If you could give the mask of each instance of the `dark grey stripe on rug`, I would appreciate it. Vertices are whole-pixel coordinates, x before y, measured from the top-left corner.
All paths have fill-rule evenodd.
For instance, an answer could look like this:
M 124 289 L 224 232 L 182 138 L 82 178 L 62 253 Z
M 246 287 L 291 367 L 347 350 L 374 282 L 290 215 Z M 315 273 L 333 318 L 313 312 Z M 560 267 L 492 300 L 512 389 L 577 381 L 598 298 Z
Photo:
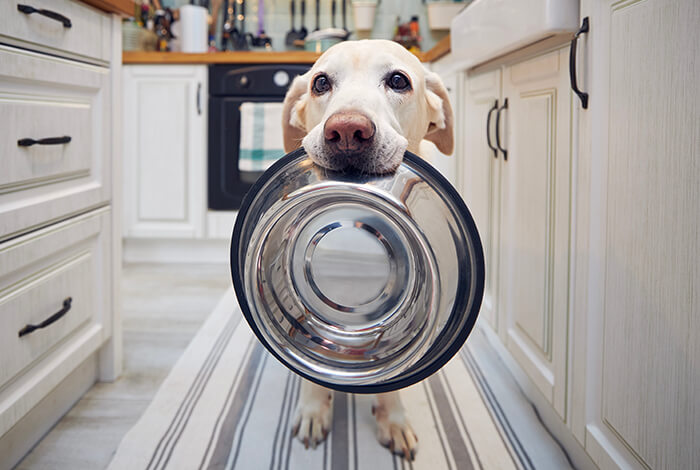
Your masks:
M 241 377 L 235 392 L 232 387 L 228 392 L 231 398 L 220 412 L 218 420 L 223 423 L 218 430 L 215 424 L 200 468 L 227 470 L 266 468 L 273 470 L 287 470 L 291 468 L 346 469 L 375 468 L 371 463 L 380 461 L 392 468 L 413 468 L 413 464 L 391 454 L 376 442 L 374 424 L 367 416 L 371 398 L 335 393 L 333 406 L 334 416 L 332 430 L 327 441 L 314 450 L 306 449 L 292 437 L 290 432 L 301 379 L 283 367 L 267 354 L 262 346 L 256 343 L 248 360 L 242 368 Z M 437 434 L 441 448 L 440 468 L 469 469 L 482 468 L 478 458 L 473 459 L 469 449 L 474 447 L 472 443 L 465 441 L 456 421 L 461 418 L 454 415 L 448 391 L 438 374 L 422 384 L 425 400 L 430 408 L 430 426 L 414 421 L 420 438 L 425 439 L 425 431 Z
M 197 404 L 201 395 L 233 333 L 240 318 L 231 316 L 225 327 L 220 334 L 201 368 L 194 379 L 184 399 L 181 403 L 166 432 L 161 438 L 152 455 L 146 469 L 151 470 L 166 468 L 174 448 L 187 424 L 194 408 Z
M 308 449 L 290 434 L 300 390 L 301 379 L 278 362 L 259 343 L 235 309 L 235 297 L 228 293 L 178 362 L 140 420 L 125 437 L 110 465 L 110 470 L 120 470 L 124 468 L 226 470 L 266 469 L 275 470 L 346 470 L 379 469 L 412 470 L 517 468 L 499 431 L 507 435 L 495 422 L 484 402 L 490 398 L 477 385 L 478 376 L 464 356 L 452 361 L 429 379 L 399 392 L 407 415 L 418 437 L 418 451 L 414 463 L 393 455 L 376 440 L 376 424 L 371 412 L 374 396 L 334 393 L 332 429 L 326 440 L 314 449 Z
M 532 462 L 527 452 L 514 431 L 507 417 L 496 399 L 492 390 L 472 354 L 466 346 L 460 350 L 460 356 L 472 376 L 483 399 L 486 403 L 491 415 L 498 430 L 507 446 L 513 460 L 519 467 L 528 470 L 535 470 Z

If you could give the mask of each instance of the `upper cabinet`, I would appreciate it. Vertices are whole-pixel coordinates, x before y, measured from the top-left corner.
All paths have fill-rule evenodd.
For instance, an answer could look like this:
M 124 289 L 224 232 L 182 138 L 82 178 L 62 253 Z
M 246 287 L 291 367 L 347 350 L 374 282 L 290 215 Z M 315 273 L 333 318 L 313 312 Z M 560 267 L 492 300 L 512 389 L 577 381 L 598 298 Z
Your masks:
M 590 31 L 580 44 L 579 78 L 583 89 L 590 94 L 589 109 L 581 113 L 583 136 L 580 144 L 581 174 L 578 212 L 590 220 L 580 228 L 580 239 L 588 241 L 588 249 L 577 254 L 577 263 L 586 264 L 588 275 L 578 280 L 577 288 L 588 294 L 579 310 L 589 325 L 587 343 L 588 357 L 585 435 L 586 449 L 601 468 L 624 467 L 647 468 L 697 468 L 700 457 L 700 224 L 700 3 L 696 0 L 597 1 L 582 1 L 582 17 L 589 17 Z

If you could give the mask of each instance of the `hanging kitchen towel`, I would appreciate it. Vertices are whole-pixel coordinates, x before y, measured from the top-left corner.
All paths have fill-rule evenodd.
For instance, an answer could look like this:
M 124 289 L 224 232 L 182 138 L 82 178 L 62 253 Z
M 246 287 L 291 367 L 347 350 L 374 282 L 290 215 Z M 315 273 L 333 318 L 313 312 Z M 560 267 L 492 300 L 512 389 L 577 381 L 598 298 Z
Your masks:
M 241 124 L 239 158 L 239 171 L 254 172 L 263 171 L 270 167 L 276 160 L 285 155 L 283 141 L 281 124 L 282 120 L 282 103 L 269 103 L 243 102 L 240 107 L 241 115 Z

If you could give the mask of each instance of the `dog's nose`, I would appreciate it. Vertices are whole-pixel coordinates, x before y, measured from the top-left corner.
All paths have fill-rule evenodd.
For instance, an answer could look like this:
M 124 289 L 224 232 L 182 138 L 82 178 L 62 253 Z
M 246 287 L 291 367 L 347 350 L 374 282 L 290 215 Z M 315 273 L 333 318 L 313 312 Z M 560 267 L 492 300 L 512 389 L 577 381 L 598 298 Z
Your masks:
M 345 153 L 362 151 L 367 149 L 371 143 L 375 133 L 375 124 L 365 115 L 358 112 L 338 112 L 329 117 L 326 122 L 324 128 L 324 135 L 326 142 L 339 151 Z

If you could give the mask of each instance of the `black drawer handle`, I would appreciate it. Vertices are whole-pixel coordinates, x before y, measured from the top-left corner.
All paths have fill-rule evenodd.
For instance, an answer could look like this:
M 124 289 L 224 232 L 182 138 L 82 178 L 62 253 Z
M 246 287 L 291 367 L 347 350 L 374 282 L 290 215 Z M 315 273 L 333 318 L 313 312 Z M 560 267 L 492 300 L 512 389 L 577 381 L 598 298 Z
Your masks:
M 17 7 L 18 11 L 28 15 L 35 13 L 42 15 L 54 20 L 61 22 L 65 28 L 71 28 L 72 26 L 70 19 L 60 14 L 50 10 L 42 9 L 37 9 L 33 7 L 28 5 L 18 4 Z
M 502 106 L 498 110 L 496 117 L 496 124 L 495 122 L 496 130 L 496 146 L 503 154 L 504 160 L 507 160 L 507 155 L 508 153 L 506 149 L 502 148 L 501 144 L 500 133 L 500 121 L 501 113 L 503 110 L 508 108 L 508 98 L 506 98 Z
M 585 17 L 580 28 L 571 41 L 570 50 L 569 70 L 571 86 L 572 90 L 577 94 L 581 101 L 582 108 L 587 110 L 589 94 L 585 92 L 582 92 L 578 87 L 577 81 L 576 62 L 577 40 L 581 34 L 589 32 L 589 18 Z
M 494 152 L 494 158 L 497 158 L 498 154 L 498 149 L 492 145 L 491 141 L 490 128 L 490 124 L 492 113 L 498 109 L 498 100 L 495 100 L 493 107 L 489 111 L 487 115 L 486 128 L 487 144 L 490 149 Z
M 63 301 L 63 308 L 42 322 L 37 325 L 27 324 L 19 331 L 18 336 L 21 337 L 29 334 L 38 329 L 44 328 L 50 325 L 58 320 L 62 317 L 71 309 L 72 299 L 70 296 Z
M 40 139 L 36 140 L 31 138 L 24 138 L 17 141 L 18 146 L 27 147 L 37 144 L 42 145 L 52 145 L 67 144 L 73 139 L 69 136 L 62 136 L 60 137 L 52 137 Z

